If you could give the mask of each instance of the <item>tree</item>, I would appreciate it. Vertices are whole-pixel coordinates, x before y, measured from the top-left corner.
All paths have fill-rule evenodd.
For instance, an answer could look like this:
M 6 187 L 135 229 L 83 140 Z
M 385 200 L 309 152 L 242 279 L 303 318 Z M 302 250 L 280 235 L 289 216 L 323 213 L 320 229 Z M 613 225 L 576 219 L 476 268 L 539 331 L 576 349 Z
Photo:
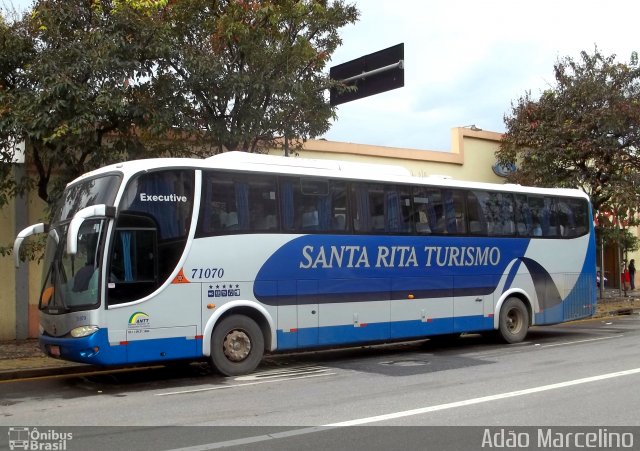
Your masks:
M 10 164 L 1 164 L 5 162 L 14 162 L 16 147 L 21 140 L 21 131 L 17 128 L 13 116 L 14 95 L 20 84 L 19 70 L 33 58 L 34 49 L 30 38 L 18 28 L 12 26 L 0 15 L 0 207 L 7 203 L 9 197 L 13 196 L 18 191 L 24 190 L 24 186 L 18 185 L 18 182 L 24 185 L 24 181 L 17 181 L 12 176 L 13 172 Z
M 616 63 L 615 55 L 603 56 L 596 48 L 593 54 L 582 52 L 578 61 L 566 56 L 554 65 L 556 85 L 543 92 L 538 100 L 534 100 L 529 92 L 512 104 L 511 115 L 505 115 L 506 132 L 497 155 L 498 161 L 503 164 L 517 164 L 518 169 L 510 176 L 510 181 L 524 184 L 580 188 L 590 196 L 602 241 L 618 243 L 618 249 L 637 249 L 637 239 L 631 236 L 627 228 L 638 224 L 638 208 L 640 204 L 640 70 L 636 51 L 632 54 L 629 64 Z
M 298 143 L 326 132 L 335 111 L 325 99 L 326 90 L 334 84 L 323 70 L 330 57 L 340 43 L 338 29 L 356 20 L 358 13 L 355 7 L 346 5 L 341 1 L 286 0 L 272 1 L 246 0 L 224 1 L 195 0 L 188 2 L 176 2 L 168 9 L 162 36 L 168 56 L 160 62 L 153 82 L 155 93 L 175 105 L 174 125 L 184 132 L 189 132 L 213 148 L 215 153 L 230 150 L 260 151 L 277 146 L 280 138 L 295 138 Z
M 143 25 L 149 15 L 128 3 L 51 0 L 40 0 L 30 15 L 2 29 L 6 39 L 1 42 L 0 54 L 14 55 L 0 81 L 0 103 L 3 107 L 0 125 L 0 144 L 6 151 L 2 158 L 6 162 L 11 156 L 14 142 L 27 141 L 27 160 L 37 171 L 35 178 L 24 180 L 3 179 L 0 189 L 5 194 L 14 187 L 37 189 L 39 197 L 50 204 L 54 203 L 66 183 L 84 172 L 117 160 L 142 156 L 143 150 L 136 127 L 146 127 L 151 112 L 148 88 L 142 80 L 151 75 L 154 58 L 153 35 Z M 108 135 L 110 146 L 102 145 Z
M 337 29 L 357 19 L 357 9 L 338 0 L 183 0 L 37 0 L 32 12 L 11 23 L 3 17 L 0 23 L 0 167 L 0 207 L 18 192 L 33 189 L 51 206 L 67 183 L 88 170 L 116 161 L 162 155 L 202 155 L 229 150 L 261 151 L 275 145 L 280 137 L 302 141 L 327 131 L 334 110 L 325 99 L 325 90 L 334 84 L 322 70 L 341 41 Z M 16 179 L 9 163 L 13 160 L 16 142 L 27 141 L 27 162 L 37 169 L 35 177 Z
M 578 61 L 567 56 L 554 65 L 556 85 L 544 91 L 538 100 L 533 99 L 529 92 L 512 104 L 511 114 L 504 117 L 506 129 L 497 157 L 501 164 L 517 164 L 518 170 L 511 176 L 510 181 L 541 186 L 580 187 L 590 196 L 596 214 L 604 228 L 612 222 L 604 220 L 605 216 L 614 215 L 617 223 L 625 220 L 627 225 L 633 225 L 640 200 L 640 181 L 638 177 L 640 166 L 640 71 L 637 54 L 633 52 L 629 65 L 616 62 L 615 55 L 605 57 L 596 48 L 593 54 L 582 52 Z
M 176 138 L 188 134 L 215 147 L 216 151 L 237 150 L 257 151 L 274 145 L 281 136 L 303 140 L 326 132 L 334 111 L 325 100 L 325 90 L 334 84 L 322 70 L 341 41 L 337 29 L 357 19 L 357 10 L 341 1 L 287 0 L 270 1 L 234 0 L 221 1 L 209 0 L 170 1 L 164 0 L 38 0 L 32 13 L 9 25 L 3 17 L 0 30 L 0 77 L 0 148 L 5 149 L 1 161 L 11 162 L 15 143 L 27 139 L 30 161 L 38 169 L 35 179 L 16 181 L 7 176 L 0 185 L 0 205 L 18 188 L 36 187 L 41 198 L 51 204 L 66 183 L 81 173 L 113 161 L 168 153 L 184 155 L 198 150 L 198 146 L 179 146 Z M 9 174 L 6 163 L 2 170 Z

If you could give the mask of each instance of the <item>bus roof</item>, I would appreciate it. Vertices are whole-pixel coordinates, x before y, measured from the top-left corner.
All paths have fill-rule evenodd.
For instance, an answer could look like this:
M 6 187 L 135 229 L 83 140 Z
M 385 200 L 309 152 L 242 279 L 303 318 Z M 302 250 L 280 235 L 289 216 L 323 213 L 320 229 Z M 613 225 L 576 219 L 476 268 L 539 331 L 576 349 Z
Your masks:
M 295 174 L 311 172 L 314 176 L 324 172 L 331 172 L 343 174 L 351 173 L 355 174 L 365 172 L 373 176 L 392 176 L 411 177 L 411 172 L 402 166 L 351 162 L 347 161 L 301 158 L 248 153 L 235 151 L 216 155 L 208 158 L 204 161 L 210 161 L 216 168 L 223 164 L 234 165 L 246 170 L 253 170 L 261 172 L 283 172 L 292 169 Z
M 427 185 L 456 188 L 479 189 L 553 195 L 589 197 L 583 191 L 576 189 L 531 187 L 512 184 L 503 184 L 456 180 L 448 176 L 438 175 L 422 177 L 413 176 L 407 168 L 401 166 L 322 159 L 315 159 L 258 154 L 238 151 L 230 151 L 203 159 L 191 158 L 158 158 L 135 160 L 113 164 L 87 173 L 79 177 L 70 184 L 101 174 L 115 171 L 122 172 L 127 178 L 139 172 L 171 167 L 202 169 L 218 169 L 241 172 L 251 172 L 270 173 L 284 175 L 313 176 L 379 182 L 388 182 L 402 184 Z

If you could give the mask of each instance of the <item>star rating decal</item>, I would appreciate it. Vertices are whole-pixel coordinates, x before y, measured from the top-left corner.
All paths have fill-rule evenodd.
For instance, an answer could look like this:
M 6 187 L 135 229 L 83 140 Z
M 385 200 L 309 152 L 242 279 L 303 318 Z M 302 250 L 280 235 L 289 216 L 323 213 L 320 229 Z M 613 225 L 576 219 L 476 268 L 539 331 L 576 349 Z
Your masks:
M 240 296 L 240 284 L 226 283 L 224 284 L 216 284 L 215 287 L 212 284 L 208 285 L 207 297 L 236 297 Z

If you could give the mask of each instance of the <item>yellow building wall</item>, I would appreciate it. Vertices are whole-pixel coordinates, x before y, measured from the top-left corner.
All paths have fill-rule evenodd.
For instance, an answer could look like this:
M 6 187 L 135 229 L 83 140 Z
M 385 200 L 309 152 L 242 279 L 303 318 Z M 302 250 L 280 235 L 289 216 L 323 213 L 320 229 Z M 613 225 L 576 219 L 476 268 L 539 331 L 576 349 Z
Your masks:
M 402 166 L 410 170 L 413 176 L 445 175 L 461 180 L 497 183 L 504 183 L 504 179 L 494 173 L 492 167 L 495 163 L 495 155 L 502 135 L 494 132 L 472 130 L 465 128 L 453 128 L 452 133 L 452 144 L 450 152 L 397 148 L 318 140 L 310 140 L 305 143 L 303 149 L 299 153 L 299 157 L 322 159 L 332 159 L 368 163 Z M 271 153 L 281 155 L 282 149 Z
M 6 340 L 15 338 L 16 311 L 15 302 L 15 269 L 12 256 L 0 257 L 0 340 Z M 13 243 L 16 234 L 14 224 L 15 210 L 12 202 L 0 210 L 0 243 L 4 246 Z
M 299 153 L 299 157 L 308 158 L 327 159 L 379 164 L 388 164 L 405 167 L 411 171 L 412 175 L 419 177 L 426 177 L 432 175 L 442 175 L 449 176 L 455 179 L 481 182 L 504 183 L 504 179 L 494 173 L 492 167 L 495 163 L 495 153 L 499 146 L 502 135 L 494 132 L 480 131 L 463 128 L 454 128 L 451 132 L 451 148 L 450 152 L 442 151 L 407 149 L 330 141 L 320 140 L 310 140 L 304 143 L 303 149 Z M 275 155 L 282 155 L 282 150 L 270 152 Z
M 39 261 L 21 262 L 21 268 L 27 267 L 28 276 L 27 289 L 28 299 L 18 298 L 16 291 L 16 276 L 17 272 L 14 262 L 14 255 L 0 257 L 0 340 L 10 340 L 16 338 L 16 303 L 28 302 L 28 320 L 27 328 L 29 337 L 38 337 L 38 301 L 41 284 L 41 267 Z M 0 242 L 3 246 L 12 244 L 20 230 L 16 230 L 15 223 L 15 200 L 11 199 L 9 203 L 0 210 Z M 40 222 L 46 222 L 46 203 L 39 198 L 36 193 L 31 193 L 27 198 L 27 224 L 31 225 Z

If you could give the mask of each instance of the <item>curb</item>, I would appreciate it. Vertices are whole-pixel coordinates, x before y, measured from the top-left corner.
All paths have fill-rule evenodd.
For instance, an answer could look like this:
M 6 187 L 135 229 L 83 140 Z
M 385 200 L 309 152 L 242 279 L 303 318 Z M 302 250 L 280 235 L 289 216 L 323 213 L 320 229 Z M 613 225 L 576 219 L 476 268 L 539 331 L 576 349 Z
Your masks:
M 9 369 L 11 370 L 0 370 L 0 381 L 34 378 L 50 376 L 61 376 L 85 373 L 99 372 L 103 368 L 95 366 L 78 364 L 79 365 L 64 365 L 39 368 Z
M 626 307 L 624 308 L 620 308 L 612 310 L 604 311 L 596 314 L 591 318 L 594 319 L 621 316 L 629 316 L 637 314 L 640 314 L 640 308 L 636 307 Z
M 633 307 L 624 307 L 626 308 L 621 308 L 614 310 L 604 312 L 605 315 L 622 316 L 626 316 L 636 314 L 640 314 L 640 309 Z

